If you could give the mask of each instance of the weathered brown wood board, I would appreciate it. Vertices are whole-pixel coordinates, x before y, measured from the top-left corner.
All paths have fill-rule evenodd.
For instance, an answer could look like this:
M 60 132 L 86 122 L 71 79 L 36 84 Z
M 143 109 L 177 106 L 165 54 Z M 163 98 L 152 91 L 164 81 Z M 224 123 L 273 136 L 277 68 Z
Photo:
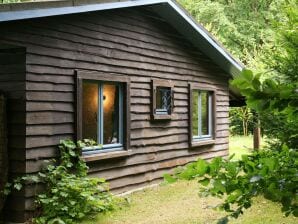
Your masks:
M 76 94 L 74 70 L 95 71 L 130 77 L 131 83 L 130 95 L 131 129 L 130 156 L 97 161 L 90 163 L 90 175 L 104 177 L 110 181 L 112 190 L 119 192 L 158 181 L 164 172 L 169 172 L 171 168 L 193 161 L 199 156 L 206 158 L 228 155 L 228 106 L 229 102 L 228 75 L 195 48 L 180 34 L 154 13 L 144 8 L 134 8 L 64 16 L 59 16 L 15 22 L 1 23 L 0 42 L 23 47 L 22 51 L 13 52 L 11 63 L 0 64 L 0 89 L 8 91 L 12 99 L 20 102 L 9 104 L 13 115 L 9 121 L 9 145 L 12 173 L 37 173 L 44 160 L 57 156 L 56 146 L 60 139 L 75 138 L 75 102 Z M 216 89 L 216 144 L 189 149 L 188 134 L 188 87 L 188 83 L 199 83 Z M 150 122 L 150 83 L 152 78 L 172 80 L 174 87 L 174 117 L 169 121 Z M 18 197 L 10 201 L 9 213 L 14 215 L 13 221 L 21 221 L 31 216 L 34 209 L 32 205 L 35 189 L 28 185 L 23 192 L 18 193 Z M 0 57 L 7 58 L 4 51 Z

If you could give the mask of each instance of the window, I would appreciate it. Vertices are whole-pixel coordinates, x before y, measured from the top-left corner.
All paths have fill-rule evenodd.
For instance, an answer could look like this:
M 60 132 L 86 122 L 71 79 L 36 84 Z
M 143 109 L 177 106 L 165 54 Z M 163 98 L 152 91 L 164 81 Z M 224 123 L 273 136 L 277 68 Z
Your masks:
M 153 121 L 154 120 L 167 119 L 171 119 L 173 112 L 173 87 L 174 87 L 171 81 L 153 79 L 152 82 L 152 108 L 151 113 Z
M 122 136 L 123 132 L 122 123 L 122 112 L 123 108 L 122 106 L 123 102 L 122 95 L 122 87 L 120 83 L 116 83 L 98 82 L 94 81 L 84 80 L 83 83 L 83 96 L 82 119 L 82 139 L 94 139 L 105 148 L 111 148 L 122 147 L 122 143 L 123 141 Z
M 215 91 L 207 89 L 191 86 L 190 91 L 190 130 L 191 136 L 190 140 L 192 144 L 190 145 L 196 145 L 196 143 L 200 144 L 207 143 L 213 143 L 215 130 L 215 118 L 214 114 L 215 104 Z
M 171 114 L 171 100 L 172 102 L 171 88 L 167 87 L 158 87 L 160 86 L 156 87 L 156 105 L 155 114 L 162 115 L 166 115 Z
M 78 73 L 78 96 L 77 101 L 78 107 L 78 116 L 77 120 L 78 134 L 78 139 L 92 139 L 102 146 L 100 147 L 91 147 L 83 149 L 83 153 L 105 152 L 119 150 L 127 148 L 129 131 L 127 131 L 129 119 L 128 114 L 128 94 L 129 89 L 128 88 L 129 84 L 125 78 L 113 75 L 107 76 L 106 74 L 96 73 Z

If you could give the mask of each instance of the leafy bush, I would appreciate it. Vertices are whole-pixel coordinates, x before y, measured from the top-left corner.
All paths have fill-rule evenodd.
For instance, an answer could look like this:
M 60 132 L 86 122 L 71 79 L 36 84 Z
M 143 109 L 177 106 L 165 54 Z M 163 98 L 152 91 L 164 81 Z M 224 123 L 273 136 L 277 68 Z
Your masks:
M 262 123 L 264 124 L 263 128 L 265 133 L 269 136 L 280 140 L 281 145 L 286 143 L 291 148 L 296 148 L 298 144 L 298 105 L 298 83 L 293 82 L 287 83 L 271 79 L 260 79 L 261 74 L 254 75 L 251 70 L 244 70 L 241 75 L 237 79 L 233 80 L 232 84 L 240 89 L 241 94 L 246 97 L 246 101 L 249 107 L 257 111 L 261 116 Z
M 189 164 L 186 167 L 177 169 L 173 175 L 166 174 L 164 177 L 167 182 L 172 183 L 179 179 L 187 179 L 185 180 L 197 179 L 201 185 L 200 190 L 201 194 L 205 196 L 211 195 L 224 198 L 224 202 L 220 204 L 219 208 L 229 212 L 231 216 L 237 218 L 243 211 L 251 206 L 252 202 L 252 198 L 258 195 L 263 195 L 268 199 L 282 204 L 282 210 L 287 216 L 291 214 L 298 217 L 298 192 L 297 188 L 298 184 L 298 152 L 285 146 L 280 150 L 264 150 L 256 152 L 250 155 L 244 155 L 240 161 L 231 161 L 231 157 L 227 160 L 220 158 L 215 158 L 210 162 L 200 159 L 197 162 Z
M 70 140 L 62 140 L 59 145 L 60 155 L 60 159 L 57 165 L 51 165 L 58 162 L 55 160 L 51 160 L 52 164 L 49 164 L 44 171 L 32 176 L 26 176 L 15 179 L 13 183 L 7 184 L 5 192 L 7 195 L 12 188 L 20 190 L 26 181 L 37 183 L 44 183 L 46 188 L 44 193 L 38 195 L 36 201 L 37 205 L 40 206 L 42 214 L 40 217 L 34 219 L 34 222 L 39 224 L 64 223 L 69 224 L 82 219 L 88 215 L 100 212 L 104 212 L 113 209 L 113 202 L 111 194 L 108 191 L 108 186 L 103 178 L 93 178 L 87 177 L 88 168 L 84 161 L 80 157 L 80 148 L 86 146 L 94 145 L 94 142 L 89 140 L 80 141 L 76 144 Z

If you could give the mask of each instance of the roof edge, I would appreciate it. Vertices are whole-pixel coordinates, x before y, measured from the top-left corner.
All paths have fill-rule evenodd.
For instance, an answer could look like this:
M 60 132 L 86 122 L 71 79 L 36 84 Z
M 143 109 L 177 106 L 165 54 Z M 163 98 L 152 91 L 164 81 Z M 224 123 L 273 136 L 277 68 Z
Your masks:
M 22 3 L 4 4 L 0 4 L 0 22 L 9 21 L 21 20 L 33 18 L 38 18 L 52 16 L 71 14 L 104 10 L 122 8 L 141 6 L 151 5 L 165 3 L 169 3 L 169 0 L 111 0 L 68 0 L 66 1 L 57 1 L 35 2 Z

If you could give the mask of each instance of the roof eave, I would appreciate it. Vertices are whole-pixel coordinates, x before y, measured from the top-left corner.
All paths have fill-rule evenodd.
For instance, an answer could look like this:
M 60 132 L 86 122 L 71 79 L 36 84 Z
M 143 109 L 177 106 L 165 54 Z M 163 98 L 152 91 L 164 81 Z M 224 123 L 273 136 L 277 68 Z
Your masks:
M 49 2 L 49 8 L 43 7 L 39 8 L 27 9 L 29 7 L 23 7 L 26 9 L 21 10 L 15 9 L 7 11 L 0 11 L 0 22 L 6 21 L 25 20 L 23 19 L 38 18 L 52 16 L 72 14 L 87 12 L 107 10 L 109 9 L 126 8 L 131 7 L 151 5 L 155 4 L 166 3 L 169 1 L 167 0 L 131 0 L 129 1 L 114 1 L 103 3 L 95 3 L 83 5 L 77 5 L 75 1 L 63 1 L 64 5 L 58 4 L 51 4 L 54 2 Z M 45 4 L 48 2 L 44 2 Z M 53 5 L 53 7 L 50 6 Z

